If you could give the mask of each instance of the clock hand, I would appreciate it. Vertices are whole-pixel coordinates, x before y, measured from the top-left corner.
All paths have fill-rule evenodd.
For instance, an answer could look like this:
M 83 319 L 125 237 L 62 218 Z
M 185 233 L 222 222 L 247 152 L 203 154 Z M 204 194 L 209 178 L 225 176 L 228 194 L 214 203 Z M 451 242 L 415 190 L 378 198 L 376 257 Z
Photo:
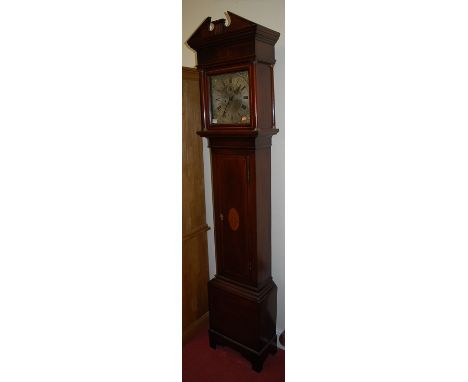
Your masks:
M 225 106 L 223 112 L 223 117 L 224 117 L 228 107 L 230 104 L 232 100 L 233 96 L 230 96 L 228 101 L 225 104 Z
M 228 101 L 225 105 L 222 116 L 225 117 L 225 113 L 226 115 L 227 108 L 229 104 L 229 103 Z

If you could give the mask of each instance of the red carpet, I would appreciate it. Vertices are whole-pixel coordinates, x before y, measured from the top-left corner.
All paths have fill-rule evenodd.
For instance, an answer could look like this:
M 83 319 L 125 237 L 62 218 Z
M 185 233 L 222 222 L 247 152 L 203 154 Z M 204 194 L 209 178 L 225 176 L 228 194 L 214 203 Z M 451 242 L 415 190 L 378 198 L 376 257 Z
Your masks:
M 215 350 L 209 347 L 207 327 L 203 327 L 196 335 L 183 346 L 182 353 L 182 368 L 183 382 L 284 382 L 285 378 L 285 352 L 279 348 L 276 355 L 269 355 L 264 362 L 263 369 L 259 374 L 251 369 L 251 363 L 244 358 L 238 353 L 227 347 L 218 346 Z

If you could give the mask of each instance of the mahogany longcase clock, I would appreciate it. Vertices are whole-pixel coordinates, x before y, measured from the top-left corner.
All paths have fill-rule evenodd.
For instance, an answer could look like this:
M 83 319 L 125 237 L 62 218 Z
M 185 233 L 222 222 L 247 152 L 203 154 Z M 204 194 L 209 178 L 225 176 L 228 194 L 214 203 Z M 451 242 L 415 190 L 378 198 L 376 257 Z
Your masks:
M 279 33 L 227 11 L 230 21 L 229 26 L 224 19 L 213 21 L 208 16 L 186 43 L 196 51 L 200 79 L 202 122 L 202 130 L 197 134 L 208 139 L 211 152 L 216 260 L 216 277 L 208 282 L 209 304 L 209 337 L 211 347 L 227 345 L 239 351 L 251 361 L 254 370 L 261 371 L 264 361 L 268 354 L 276 352 L 276 322 L 277 288 L 271 277 L 271 149 L 272 136 L 278 132 L 275 126 L 273 68 L 275 61 L 274 46 L 279 37 Z

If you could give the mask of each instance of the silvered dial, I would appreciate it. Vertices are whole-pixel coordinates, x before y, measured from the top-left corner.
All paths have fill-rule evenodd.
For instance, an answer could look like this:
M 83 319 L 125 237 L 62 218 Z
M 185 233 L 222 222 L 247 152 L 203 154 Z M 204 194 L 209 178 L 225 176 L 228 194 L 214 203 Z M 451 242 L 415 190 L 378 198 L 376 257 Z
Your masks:
M 236 72 L 210 76 L 211 102 L 211 124 L 250 124 L 249 88 L 248 70 Z

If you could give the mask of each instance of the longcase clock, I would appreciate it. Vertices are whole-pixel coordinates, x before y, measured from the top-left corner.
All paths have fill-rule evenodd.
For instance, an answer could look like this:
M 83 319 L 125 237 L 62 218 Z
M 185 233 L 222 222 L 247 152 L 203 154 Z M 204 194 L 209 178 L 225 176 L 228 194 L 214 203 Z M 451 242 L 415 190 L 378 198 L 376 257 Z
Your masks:
M 274 46 L 279 37 L 279 33 L 227 11 L 230 21 L 229 26 L 224 19 L 212 21 L 208 16 L 186 43 L 197 52 L 198 69 L 200 78 L 202 129 L 198 134 L 208 139 L 211 155 L 216 261 L 216 276 L 208 282 L 210 328 L 209 333 L 210 344 L 214 349 L 218 345 L 227 345 L 239 351 L 251 361 L 254 370 L 261 371 L 264 361 L 268 354 L 276 352 L 276 324 L 277 288 L 271 276 L 271 149 L 272 136 L 278 132 L 275 126 L 273 68 L 275 61 Z

